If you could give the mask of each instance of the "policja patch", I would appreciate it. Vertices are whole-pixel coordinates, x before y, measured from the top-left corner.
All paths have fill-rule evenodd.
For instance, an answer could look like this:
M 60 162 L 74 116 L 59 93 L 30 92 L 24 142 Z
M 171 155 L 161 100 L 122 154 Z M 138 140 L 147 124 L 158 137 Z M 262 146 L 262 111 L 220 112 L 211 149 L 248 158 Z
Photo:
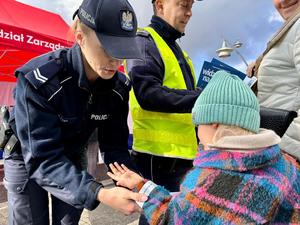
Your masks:
M 95 26 L 95 21 L 94 17 L 87 12 L 82 8 L 80 8 L 78 13 L 89 22 L 94 26 Z
M 124 30 L 129 31 L 133 31 L 134 27 L 133 22 L 133 16 L 132 12 L 125 10 L 127 11 L 121 11 L 121 28 Z

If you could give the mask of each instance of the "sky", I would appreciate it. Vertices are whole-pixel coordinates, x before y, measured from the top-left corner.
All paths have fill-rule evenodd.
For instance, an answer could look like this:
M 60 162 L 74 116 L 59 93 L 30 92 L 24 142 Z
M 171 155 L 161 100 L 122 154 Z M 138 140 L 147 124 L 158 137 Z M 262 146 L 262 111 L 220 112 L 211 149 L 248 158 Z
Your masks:
M 185 34 L 178 42 L 183 49 L 188 53 L 194 64 L 197 76 L 199 74 L 204 61 L 210 61 L 213 57 L 217 57 L 216 50 L 221 47 L 224 38 L 231 43 L 238 41 L 244 43 L 238 50 L 249 64 L 255 60 L 262 52 L 265 48 L 267 42 L 281 25 L 283 22 L 273 5 L 272 0 L 203 0 L 205 1 L 195 2 L 193 9 L 193 15 L 186 29 Z M 20 2 L 54 12 L 62 16 L 67 23 L 71 25 L 73 12 L 78 8 L 82 0 L 18 0 Z M 152 9 L 151 0 L 129 0 L 137 15 L 139 28 L 149 24 L 152 14 Z M 226 63 L 239 69 L 244 72 L 246 67 L 236 52 L 233 52 L 230 58 L 220 59 Z

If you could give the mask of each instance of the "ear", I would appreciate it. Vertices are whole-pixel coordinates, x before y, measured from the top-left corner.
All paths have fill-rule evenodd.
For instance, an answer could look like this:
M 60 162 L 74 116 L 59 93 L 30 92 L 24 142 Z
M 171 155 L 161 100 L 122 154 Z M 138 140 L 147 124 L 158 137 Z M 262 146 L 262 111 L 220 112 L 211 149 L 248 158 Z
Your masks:
M 162 15 L 163 13 L 164 4 L 163 6 L 163 0 L 156 0 L 155 3 L 156 10 L 158 15 Z
M 83 32 L 79 30 L 77 30 L 74 35 L 75 35 L 75 40 L 77 44 L 81 47 L 84 47 L 84 44 L 85 40 Z

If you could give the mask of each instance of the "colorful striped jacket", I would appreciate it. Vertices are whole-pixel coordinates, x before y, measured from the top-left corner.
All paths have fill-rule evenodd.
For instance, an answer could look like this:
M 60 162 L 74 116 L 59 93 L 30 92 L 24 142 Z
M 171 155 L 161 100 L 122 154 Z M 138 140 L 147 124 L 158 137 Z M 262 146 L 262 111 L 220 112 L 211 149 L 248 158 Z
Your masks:
M 200 150 L 194 162 L 194 167 L 187 175 L 181 186 L 181 191 L 173 195 L 165 189 L 149 181 L 143 187 L 141 191 L 149 194 L 149 200 L 143 204 L 144 212 L 150 224 L 173 224 L 180 225 L 203 224 L 296 224 L 300 224 L 300 174 L 296 166 L 296 162 L 285 159 L 281 153 L 278 144 L 262 150 L 251 151 L 244 153 L 233 151 L 210 150 L 206 151 Z

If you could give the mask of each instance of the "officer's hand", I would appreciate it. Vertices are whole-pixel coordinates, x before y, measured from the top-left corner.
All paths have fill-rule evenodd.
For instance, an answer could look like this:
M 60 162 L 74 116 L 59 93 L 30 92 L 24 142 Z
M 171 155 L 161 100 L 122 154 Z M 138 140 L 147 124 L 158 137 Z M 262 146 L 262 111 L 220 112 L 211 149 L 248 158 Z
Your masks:
M 246 73 L 248 77 L 253 77 L 254 76 L 255 68 L 255 64 L 257 63 L 253 62 L 252 63 L 251 62 L 247 68 Z
M 123 213 L 127 215 L 129 215 L 136 212 L 140 212 L 143 210 L 137 205 L 136 201 L 143 202 L 147 200 L 147 196 L 143 194 L 139 193 L 136 193 L 121 187 L 116 187 L 109 189 L 101 188 L 98 194 L 98 201 L 99 201 Z
M 122 186 L 128 188 L 132 190 L 134 188 L 141 182 L 144 180 L 141 176 L 127 168 L 125 165 L 121 164 L 121 166 L 116 162 L 113 164 L 109 164 L 109 166 L 112 172 L 108 172 L 107 175 L 116 181 L 117 181 L 117 185 Z

